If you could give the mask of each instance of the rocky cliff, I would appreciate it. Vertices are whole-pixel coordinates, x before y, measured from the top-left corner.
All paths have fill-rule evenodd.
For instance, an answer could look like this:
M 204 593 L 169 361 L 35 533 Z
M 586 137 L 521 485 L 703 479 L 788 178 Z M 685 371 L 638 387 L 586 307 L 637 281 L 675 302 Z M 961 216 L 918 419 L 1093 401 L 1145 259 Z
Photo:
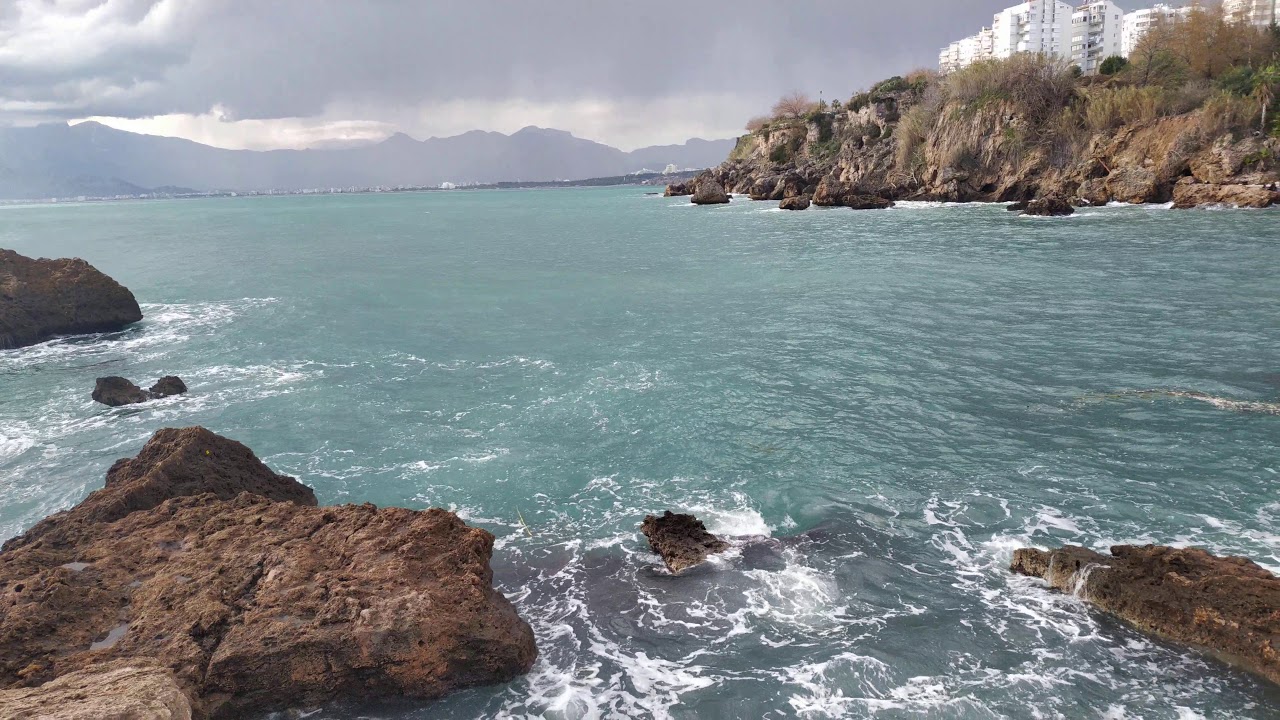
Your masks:
M 1062 196 L 1077 204 L 1173 202 L 1178 208 L 1214 204 L 1264 208 L 1280 201 L 1280 139 L 1263 135 L 1229 118 L 1229 109 L 1210 102 L 1190 111 L 1115 124 L 1091 132 L 1084 118 L 1092 111 L 1096 125 L 1100 99 L 1091 110 L 1083 88 L 1058 89 L 1041 104 L 1013 92 L 991 91 L 968 97 L 943 92 L 936 86 L 917 86 L 866 94 L 851 104 L 790 119 L 775 119 L 741 138 L 728 160 L 705 175 L 731 191 L 762 201 L 811 196 L 815 204 L 878 207 L 867 198 L 888 200 L 985 201 L 1024 201 L 1043 196 Z
M 141 712 L 127 717 L 183 717 L 183 696 L 194 718 L 225 718 L 345 700 L 437 697 L 455 689 L 507 681 L 529 669 L 537 653 L 531 629 L 491 583 L 492 534 L 468 526 L 452 513 L 362 506 L 318 507 L 311 489 L 264 466 L 247 447 L 200 428 L 159 431 L 135 458 L 119 461 L 109 471 L 106 485 L 73 509 L 51 517 L 4 545 L 0 560 L 0 717 L 62 717 L 59 704 L 75 692 L 118 692 L 120 708 L 137 692 L 156 693 L 157 715 Z M 110 696 L 96 701 L 110 707 Z

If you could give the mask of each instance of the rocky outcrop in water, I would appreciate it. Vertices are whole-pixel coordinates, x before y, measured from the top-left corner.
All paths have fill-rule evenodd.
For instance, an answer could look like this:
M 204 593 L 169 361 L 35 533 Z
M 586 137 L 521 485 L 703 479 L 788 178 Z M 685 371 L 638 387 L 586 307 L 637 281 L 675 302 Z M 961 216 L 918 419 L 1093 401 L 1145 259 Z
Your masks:
M 807 196 L 798 196 L 782 199 L 779 205 L 779 209 L 786 210 L 799 211 L 808 209 L 811 205 L 811 199 Z
M 731 547 L 728 543 L 708 532 L 702 522 L 692 515 L 674 513 L 667 511 L 661 516 L 648 515 L 644 518 L 641 529 L 654 551 L 661 556 L 668 569 L 675 575 L 688 568 L 704 562 L 708 556 L 725 551 Z
M 1068 216 L 1075 213 L 1075 209 L 1064 197 L 1052 195 L 1047 197 L 1037 198 L 1026 203 L 1021 214 L 1035 216 Z
M 727 204 L 731 201 L 722 184 L 709 175 L 704 173 L 694 180 L 694 188 L 691 198 L 691 203 L 699 205 Z
M 530 669 L 537 653 L 531 629 L 493 586 L 489 564 L 494 537 L 443 510 L 416 511 L 365 506 L 317 507 L 311 489 L 266 467 L 244 446 L 200 428 L 160 430 L 135 458 L 118 461 L 109 471 L 106 486 L 69 511 L 52 516 L 3 546 L 0 564 L 0 689 L 35 688 L 21 702 L 39 704 L 42 692 L 56 698 L 66 684 L 97 681 L 73 674 L 98 669 L 111 662 L 155 664 L 172 672 L 178 687 L 191 699 L 194 716 L 218 718 L 345 700 L 436 697 L 460 688 L 507 681 Z
M 1068 546 L 1052 551 L 1021 549 L 1014 554 L 1012 572 L 1045 579 L 1053 588 L 1078 596 L 1146 632 L 1204 649 L 1220 658 L 1280 684 L 1280 578 L 1244 558 L 1215 556 L 1199 549 L 1150 546 L 1114 546 L 1108 556 L 1080 547 Z
M 56 336 L 118 331 L 142 319 L 140 308 L 131 292 L 81 259 L 30 259 L 10 250 L 0 249 L 0 349 L 10 349 L 34 344 Z
M 126 378 L 115 376 L 97 378 L 92 396 L 93 401 L 113 407 L 142 403 L 187 392 L 187 387 L 181 379 L 175 376 L 167 376 L 162 378 L 149 389 L 145 391 Z

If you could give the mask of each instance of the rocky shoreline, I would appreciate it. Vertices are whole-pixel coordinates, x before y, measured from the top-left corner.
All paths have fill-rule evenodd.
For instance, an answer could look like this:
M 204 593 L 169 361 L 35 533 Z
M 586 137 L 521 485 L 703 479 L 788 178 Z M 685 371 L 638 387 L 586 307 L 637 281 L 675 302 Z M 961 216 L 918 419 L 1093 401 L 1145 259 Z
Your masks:
M 872 209 L 888 207 L 895 201 L 1021 202 L 1054 197 L 1076 207 L 1110 203 L 1171 203 L 1178 209 L 1205 207 L 1267 208 L 1280 202 L 1280 138 L 1222 127 L 1212 107 L 1137 122 L 1067 140 L 1032 142 L 1031 137 L 1050 133 L 1040 109 L 1005 100 L 939 100 L 935 87 L 914 86 L 898 77 L 863 95 L 856 107 L 836 105 L 797 117 L 775 119 L 741 137 L 728 160 L 689 182 L 669 187 L 668 195 L 692 195 L 696 187 L 713 184 L 756 201 L 778 202 L 808 197 L 814 205 Z M 912 113 L 927 106 L 931 113 Z

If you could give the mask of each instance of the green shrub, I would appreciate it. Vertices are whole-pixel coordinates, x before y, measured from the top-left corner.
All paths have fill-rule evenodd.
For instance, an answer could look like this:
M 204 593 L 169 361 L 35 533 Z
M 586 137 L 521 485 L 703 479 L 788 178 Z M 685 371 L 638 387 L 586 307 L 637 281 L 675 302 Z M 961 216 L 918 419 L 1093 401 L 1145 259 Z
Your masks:
M 1117 74 L 1128 65 L 1128 59 L 1117 55 L 1113 55 L 1104 59 L 1099 69 L 1100 74 L 1106 76 L 1112 76 Z
M 911 89 L 911 86 L 906 79 L 900 76 L 895 76 L 882 81 L 874 86 L 871 91 L 873 95 L 899 92 Z
M 849 111 L 857 112 L 869 106 L 871 102 L 871 92 L 864 92 L 855 95 L 851 98 L 847 106 Z

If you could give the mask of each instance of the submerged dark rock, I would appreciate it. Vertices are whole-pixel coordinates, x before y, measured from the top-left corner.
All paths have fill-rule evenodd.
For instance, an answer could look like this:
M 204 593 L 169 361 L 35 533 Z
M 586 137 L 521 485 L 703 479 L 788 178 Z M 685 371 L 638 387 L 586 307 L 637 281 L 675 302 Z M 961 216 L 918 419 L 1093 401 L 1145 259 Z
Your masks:
M 1181 549 L 1150 545 L 1146 546 L 1113 546 L 1108 556 L 1074 545 L 1051 551 L 1024 548 L 1015 552 L 1011 567 L 1012 572 L 1042 578 L 1058 590 L 1074 594 L 1146 632 L 1209 651 L 1221 659 L 1280 684 L 1280 579 L 1246 558 L 1216 556 L 1195 548 Z
M 1074 214 L 1075 208 L 1064 197 L 1052 195 L 1028 201 L 1023 211 L 1023 215 L 1040 216 L 1068 216 Z
M 112 407 L 141 403 L 188 392 L 187 387 L 181 379 L 175 376 L 163 377 L 146 392 L 126 378 L 116 376 L 97 378 L 92 396 L 93 400 Z
M 152 399 L 151 395 L 126 378 L 115 376 L 97 378 L 92 395 L 93 401 L 113 407 L 142 403 Z
M 640 528 L 655 552 L 661 556 L 669 570 L 674 574 L 701 563 L 709 556 L 729 549 L 729 544 L 707 531 L 704 524 L 693 515 L 673 513 L 667 510 L 662 516 L 646 516 Z
M 118 461 L 108 473 L 106 486 L 69 511 L 52 516 L 5 544 L 0 556 L 0 690 L 36 688 L 16 697 L 38 707 L 46 687 L 54 704 L 68 686 L 93 685 L 93 677 L 56 682 L 82 672 L 93 673 L 114 663 L 170 669 L 177 687 L 191 699 L 193 718 L 232 718 L 334 702 L 437 697 L 460 688 L 508 681 L 529 670 L 538 654 L 531 629 L 492 584 L 492 534 L 468 526 L 451 512 L 358 506 L 318 507 L 311 489 L 264 466 L 247 447 L 201 428 L 160 430 L 135 458 Z M 134 672 L 128 676 L 164 688 L 164 677 Z
M 81 259 L 30 259 L 10 250 L 0 249 L 0 350 L 33 345 L 56 336 L 118 331 L 142 319 L 140 308 L 131 292 Z
M 184 382 L 179 378 L 175 376 L 167 376 L 162 378 L 150 388 L 149 393 L 156 398 L 161 398 L 179 394 L 183 394 L 187 392 L 187 388 Z

